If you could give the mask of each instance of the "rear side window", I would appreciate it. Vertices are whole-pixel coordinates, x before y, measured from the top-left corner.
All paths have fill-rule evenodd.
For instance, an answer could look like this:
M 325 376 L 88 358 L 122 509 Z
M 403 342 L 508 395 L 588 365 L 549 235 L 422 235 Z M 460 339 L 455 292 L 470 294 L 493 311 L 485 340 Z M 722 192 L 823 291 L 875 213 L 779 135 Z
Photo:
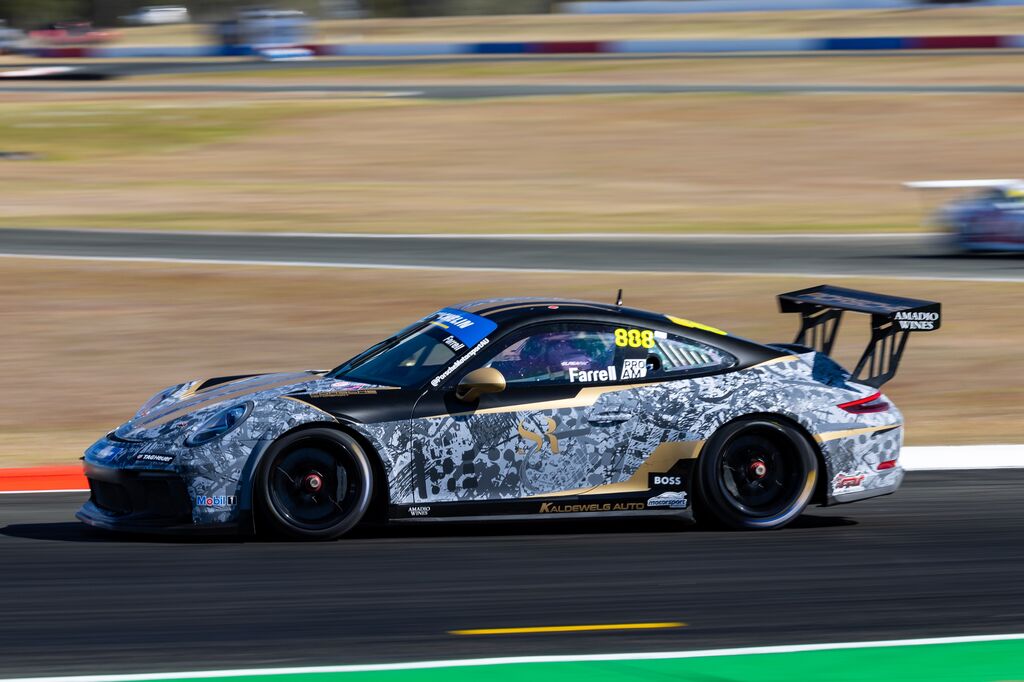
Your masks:
M 629 354 L 634 357 L 646 357 L 647 377 L 654 378 L 700 374 L 728 368 L 736 363 L 736 358 L 721 349 L 690 339 L 660 332 L 654 332 L 653 345 L 649 348 L 636 349 Z

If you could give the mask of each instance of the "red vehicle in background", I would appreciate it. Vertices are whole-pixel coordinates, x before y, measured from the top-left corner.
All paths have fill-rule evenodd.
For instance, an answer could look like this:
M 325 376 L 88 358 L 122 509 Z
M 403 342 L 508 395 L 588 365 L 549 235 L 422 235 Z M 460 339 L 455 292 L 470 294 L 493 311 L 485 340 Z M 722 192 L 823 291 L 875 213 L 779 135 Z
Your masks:
M 59 22 L 50 25 L 46 28 L 29 32 L 29 37 L 35 41 L 47 45 L 83 45 L 107 43 L 114 40 L 119 36 L 116 31 L 95 28 L 90 22 Z

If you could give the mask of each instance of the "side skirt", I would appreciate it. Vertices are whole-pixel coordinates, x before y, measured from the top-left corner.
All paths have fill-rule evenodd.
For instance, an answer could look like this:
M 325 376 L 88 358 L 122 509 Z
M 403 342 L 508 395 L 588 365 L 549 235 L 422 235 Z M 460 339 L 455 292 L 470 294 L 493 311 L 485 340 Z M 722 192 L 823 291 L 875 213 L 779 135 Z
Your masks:
M 633 516 L 638 517 L 665 516 L 684 518 L 692 518 L 687 494 L 681 491 L 665 494 L 669 491 L 644 491 L 627 495 L 588 495 L 504 500 L 449 502 L 437 502 L 408 505 L 389 505 L 389 519 L 393 522 L 497 520 L 505 519 L 516 520 L 540 518 L 588 518 Z

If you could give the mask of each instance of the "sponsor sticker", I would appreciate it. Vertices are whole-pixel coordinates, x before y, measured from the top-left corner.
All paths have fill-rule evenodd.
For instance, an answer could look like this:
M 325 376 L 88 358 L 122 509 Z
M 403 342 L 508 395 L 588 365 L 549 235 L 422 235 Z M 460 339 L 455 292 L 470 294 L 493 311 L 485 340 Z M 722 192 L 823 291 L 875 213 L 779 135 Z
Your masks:
M 430 506 L 410 506 L 408 510 L 409 515 L 413 517 L 425 517 L 429 515 L 430 510 Z
M 895 319 L 899 325 L 901 330 L 912 331 L 931 331 L 937 328 L 940 316 L 938 312 L 934 311 L 903 311 L 895 313 Z
M 836 475 L 833 480 L 833 494 L 837 495 L 861 491 L 865 489 L 863 484 L 867 476 L 863 473 L 852 474 L 841 472 Z
M 684 486 L 683 477 L 679 475 L 663 473 L 648 473 L 648 487 L 651 489 L 680 489 Z
M 544 423 L 543 427 L 539 432 L 530 430 L 527 424 L 527 419 L 525 418 L 519 422 L 517 429 L 520 436 L 534 444 L 532 448 L 528 451 L 522 448 L 517 448 L 517 454 L 522 455 L 527 455 L 541 450 L 546 440 L 550 448 L 551 453 L 556 455 L 559 454 L 559 445 L 558 434 L 554 433 L 557 427 L 557 421 L 553 418 L 544 416 L 540 416 Z
M 686 509 L 688 504 L 687 495 L 684 491 L 669 491 L 647 500 L 646 507 L 651 508 Z
M 497 324 L 489 319 L 456 309 L 446 308 L 438 312 L 431 323 L 446 330 L 460 342 L 466 346 L 475 346 L 496 328 Z
M 234 507 L 237 503 L 237 496 L 208 496 L 200 494 L 196 496 L 196 507 L 215 508 Z
M 156 453 L 141 453 L 135 457 L 135 462 L 153 462 L 163 464 L 168 464 L 173 462 L 176 456 Z

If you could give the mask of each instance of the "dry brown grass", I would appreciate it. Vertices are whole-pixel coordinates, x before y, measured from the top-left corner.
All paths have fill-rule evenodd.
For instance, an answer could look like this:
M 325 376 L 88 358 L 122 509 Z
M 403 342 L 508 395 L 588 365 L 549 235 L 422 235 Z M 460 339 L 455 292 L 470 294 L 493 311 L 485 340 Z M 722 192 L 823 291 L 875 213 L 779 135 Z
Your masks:
M 0 225 L 58 225 L 190 229 L 429 232 L 582 231 L 914 230 L 923 207 L 898 184 L 903 180 L 933 177 L 1013 177 L 1020 172 L 1019 153 L 1013 142 L 1024 125 L 1024 110 L 1017 95 L 721 95 L 579 97 L 447 102 L 397 100 L 358 103 L 330 96 L 279 104 L 281 117 L 251 133 L 157 150 L 120 142 L 115 128 L 103 151 L 66 161 L 2 162 L 0 176 L 6 192 L 0 207 Z M 68 122 L 77 107 L 140 108 L 161 102 L 185 103 L 186 108 L 226 99 L 222 96 L 94 96 L 87 104 L 58 99 Z M 18 130 L 17 148 L 30 151 L 47 141 L 48 129 L 29 126 Z M 262 107 L 271 99 L 235 96 L 222 110 L 227 122 L 240 106 Z M 29 121 L 42 120 L 32 112 L 54 107 L 35 93 L 20 114 Z
M 608 300 L 618 286 L 625 286 L 628 304 L 697 318 L 742 335 L 766 341 L 790 340 L 797 320 L 776 314 L 773 294 L 816 283 L 792 277 L 732 277 L 727 279 L 693 275 L 578 275 L 350 270 L 255 267 L 216 268 L 197 265 L 118 265 L 6 259 L 0 262 L 0 310 L 4 311 L 0 340 L 0 466 L 73 461 L 91 441 L 132 414 L 147 397 L 162 387 L 191 378 L 258 371 L 329 367 L 418 316 L 457 300 L 498 295 L 543 294 Z M 844 284 L 942 300 L 945 324 L 939 333 L 915 336 L 903 368 L 888 390 L 907 415 L 909 444 L 1022 442 L 1024 426 L 1017 413 L 1024 400 L 1023 320 L 1019 314 L 1022 285 L 1005 284 L 846 280 Z M 859 342 L 861 324 L 849 324 L 847 342 L 839 355 L 848 359 Z
M 1021 85 L 1022 81 L 1019 56 L 1002 53 L 959 54 L 949 52 L 928 54 L 795 56 L 671 57 L 648 56 L 642 59 L 620 59 L 613 55 L 556 60 L 537 59 L 448 61 L 441 59 L 427 59 L 414 63 L 391 64 L 383 61 L 370 65 L 360 65 L 359 60 L 322 65 L 293 64 L 287 69 L 228 71 L 170 75 L 153 78 L 153 82 L 193 83 L 324 84 L 351 83 L 407 86 L 411 84 L 498 84 L 521 83 L 626 84 L 773 84 L 908 85 Z
M 835 36 L 983 34 L 1024 33 L 1024 10 L 1018 7 L 994 8 L 954 7 L 911 10 L 859 11 L 820 11 L 724 14 L 603 16 L 547 15 L 451 17 L 319 22 L 316 27 L 316 40 L 325 42 L 378 41 L 595 40 L 634 38 L 780 36 Z M 201 44 L 209 40 L 206 27 L 199 25 L 122 29 L 121 45 Z

